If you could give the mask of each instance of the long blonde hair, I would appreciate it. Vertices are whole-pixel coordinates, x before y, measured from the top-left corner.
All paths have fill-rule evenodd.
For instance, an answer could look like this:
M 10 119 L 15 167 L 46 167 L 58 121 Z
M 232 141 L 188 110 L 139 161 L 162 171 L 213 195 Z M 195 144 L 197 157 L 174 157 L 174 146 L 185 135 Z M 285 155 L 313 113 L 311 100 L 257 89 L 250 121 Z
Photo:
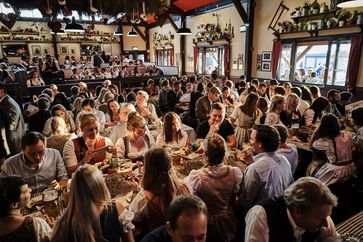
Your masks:
M 64 213 L 55 226 L 53 231 L 52 242 L 61 242 L 65 241 L 70 242 L 94 242 L 101 241 L 102 233 L 99 220 L 100 218 L 99 206 L 105 205 L 107 201 L 111 201 L 111 197 L 100 171 L 91 165 L 85 164 L 77 169 L 73 176 L 70 189 L 71 189 L 69 201 L 68 205 Z

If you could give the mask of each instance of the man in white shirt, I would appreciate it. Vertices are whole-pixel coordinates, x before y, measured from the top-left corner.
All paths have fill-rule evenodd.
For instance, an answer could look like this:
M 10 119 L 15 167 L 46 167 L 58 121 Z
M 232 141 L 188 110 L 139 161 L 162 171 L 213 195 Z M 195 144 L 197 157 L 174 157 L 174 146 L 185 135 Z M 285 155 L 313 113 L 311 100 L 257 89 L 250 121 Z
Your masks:
M 245 239 L 246 242 L 271 242 L 292 241 L 301 242 L 310 241 L 333 242 L 341 241 L 339 234 L 336 231 L 335 226 L 330 216 L 332 209 L 337 203 L 337 198 L 331 192 L 327 186 L 315 178 L 309 177 L 305 177 L 298 180 L 285 190 L 284 195 L 279 198 L 274 198 L 266 199 L 256 206 L 252 207 L 245 218 L 246 222 Z

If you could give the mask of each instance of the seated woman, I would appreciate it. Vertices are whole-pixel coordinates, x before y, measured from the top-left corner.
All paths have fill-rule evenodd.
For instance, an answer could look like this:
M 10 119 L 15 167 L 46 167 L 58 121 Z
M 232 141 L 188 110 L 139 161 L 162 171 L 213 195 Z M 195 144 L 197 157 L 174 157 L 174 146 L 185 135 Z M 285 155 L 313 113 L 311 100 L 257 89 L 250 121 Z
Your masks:
M 55 225 L 52 237 L 52 242 L 62 242 L 66 241 L 73 242 L 107 241 L 112 242 L 120 242 L 121 237 L 123 242 L 133 241 L 132 230 L 133 226 L 130 222 L 126 220 L 128 216 L 126 216 L 127 210 L 125 210 L 121 203 L 117 201 L 111 201 L 111 197 L 101 172 L 93 166 L 86 164 L 77 169 L 72 178 L 70 189 L 70 195 L 68 205 L 64 213 Z
M 156 110 L 154 105 L 150 103 L 148 103 L 149 95 L 144 91 L 138 91 L 137 94 L 136 98 L 136 102 L 135 106 L 136 110 L 139 114 L 143 116 L 146 121 L 146 124 L 153 124 L 157 121 L 157 117 Z
M 24 179 L 18 176 L 5 176 L 0 178 L 0 241 L 18 241 L 41 242 L 45 242 L 50 241 L 50 236 L 52 231 L 48 224 L 41 218 L 34 216 L 29 216 L 25 217 L 21 215 L 21 211 L 30 200 L 30 194 L 31 190 L 25 182 Z
M 292 127 L 293 129 L 297 125 L 297 129 L 301 121 L 301 115 L 298 109 L 300 99 L 297 94 L 293 93 L 290 93 L 286 98 L 286 109 L 281 112 L 280 115 L 280 119 L 283 124 L 288 128 Z
M 117 125 L 118 122 L 120 122 L 120 106 L 118 102 L 114 99 L 112 99 L 107 102 L 107 108 L 106 119 L 105 128 L 110 127 Z
M 56 116 L 50 118 L 51 130 L 52 128 L 50 136 L 46 139 L 46 142 L 47 148 L 52 148 L 56 149 L 61 153 L 59 154 L 63 154 L 63 150 L 66 142 L 70 139 L 76 138 L 77 136 L 73 133 L 70 134 L 67 129 L 67 127 L 63 118 Z
M 243 146 L 243 142 L 249 142 L 251 133 L 252 132 L 252 128 L 254 124 L 259 124 L 261 118 L 263 114 L 257 107 L 257 103 L 259 99 L 258 95 L 255 93 L 250 93 L 247 97 L 245 103 L 240 106 L 235 108 L 235 109 L 230 117 L 231 124 L 238 120 L 238 125 L 236 128 L 237 148 L 242 150 Z
M 280 117 L 280 113 L 285 110 L 285 97 L 280 95 L 276 95 L 272 97 L 269 111 L 266 115 L 265 124 L 271 125 L 281 123 Z
M 227 119 L 232 113 L 234 109 L 234 105 L 235 101 L 233 97 L 232 95 L 231 97 L 231 89 L 229 87 L 225 86 L 222 89 L 222 94 L 221 96 L 222 102 L 225 106 L 226 110 L 226 115 Z
M 318 119 L 320 119 L 323 115 L 329 108 L 329 100 L 326 98 L 321 96 L 315 99 L 310 107 L 311 108 L 306 109 L 303 115 L 304 119 L 304 126 L 313 128 Z
M 99 135 L 99 122 L 97 118 L 94 114 L 86 113 L 80 116 L 80 127 L 83 135 L 74 139 L 69 139 L 65 144 L 63 152 L 63 156 L 68 173 L 70 175 L 80 166 L 87 163 L 93 164 L 99 162 L 101 162 L 107 158 L 111 158 L 112 154 L 106 151 L 112 151 L 113 144 L 109 138 L 103 137 Z
M 137 112 L 131 112 L 128 116 L 127 126 L 129 133 L 122 138 L 118 139 L 116 145 L 118 157 L 131 159 L 135 161 L 139 160 L 143 160 L 144 154 L 153 146 L 155 142 L 153 137 L 147 132 L 147 128 L 145 119 Z
M 70 111 L 67 111 L 63 105 L 59 104 L 57 104 L 51 108 L 51 113 L 54 118 L 55 116 L 63 118 L 66 124 L 67 129 L 68 133 L 72 133 L 75 132 L 76 128 L 74 121 L 69 112 Z M 42 132 L 45 136 L 49 136 L 51 133 L 51 121 L 52 120 L 48 119 L 45 124 Z
M 155 82 L 153 79 L 149 79 L 147 83 L 147 87 L 146 90 L 149 96 L 151 96 L 158 95 L 159 93 L 159 86 L 155 84 Z
M 197 170 L 192 170 L 189 175 L 185 180 L 190 184 L 195 194 L 201 198 L 207 205 L 209 216 L 209 221 L 218 227 L 223 235 L 226 241 L 232 241 L 235 235 L 236 235 L 238 222 L 234 215 L 233 206 L 236 199 L 236 195 L 239 190 L 239 185 L 242 180 L 242 173 L 238 168 L 227 165 L 223 162 L 227 151 L 227 147 L 223 138 L 217 134 L 212 134 L 206 141 L 206 153 L 208 166 Z
M 167 221 L 167 210 L 171 201 L 178 195 L 185 195 L 190 193 L 190 189 L 188 188 L 186 183 L 184 183 L 178 179 L 173 169 L 171 156 L 165 149 L 159 148 L 154 148 L 145 153 L 143 174 L 141 182 L 141 189 L 129 206 L 129 210 L 135 214 L 134 222 L 137 228 L 138 228 L 142 231 L 142 235 L 140 237 L 146 233 L 162 225 Z
M 184 148 L 186 145 L 188 140 L 188 136 L 186 132 L 182 130 L 181 129 L 181 122 L 180 118 L 177 114 L 173 112 L 169 112 L 164 116 L 163 131 L 163 132 L 158 135 L 156 141 L 156 145 L 160 147 L 168 147 L 172 149 L 177 149 Z
M 26 82 L 27 87 L 38 86 L 44 86 L 45 84 L 43 80 L 39 76 L 37 71 L 35 70 L 33 70 L 30 74 L 30 76 L 31 78 L 27 80 L 27 84 Z
M 344 131 L 341 131 L 339 122 L 336 116 L 330 113 L 324 115 L 319 126 L 314 133 L 311 142 L 311 146 L 313 150 L 325 154 L 326 159 L 317 163 L 312 163 L 312 166 L 316 165 L 316 168 L 308 169 L 312 171 L 310 175 L 315 177 L 328 185 L 329 185 L 346 181 L 356 176 L 356 166 L 352 161 L 352 151 L 353 143 L 351 135 Z

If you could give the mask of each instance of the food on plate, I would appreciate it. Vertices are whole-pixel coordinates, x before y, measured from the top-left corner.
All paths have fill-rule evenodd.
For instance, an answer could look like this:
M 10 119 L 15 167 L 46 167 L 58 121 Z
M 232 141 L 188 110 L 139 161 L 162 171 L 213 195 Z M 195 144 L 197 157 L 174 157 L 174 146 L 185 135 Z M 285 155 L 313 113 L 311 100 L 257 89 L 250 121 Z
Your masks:
M 46 202 L 53 201 L 57 199 L 58 197 L 58 191 L 54 189 L 47 189 L 43 191 L 43 201 Z

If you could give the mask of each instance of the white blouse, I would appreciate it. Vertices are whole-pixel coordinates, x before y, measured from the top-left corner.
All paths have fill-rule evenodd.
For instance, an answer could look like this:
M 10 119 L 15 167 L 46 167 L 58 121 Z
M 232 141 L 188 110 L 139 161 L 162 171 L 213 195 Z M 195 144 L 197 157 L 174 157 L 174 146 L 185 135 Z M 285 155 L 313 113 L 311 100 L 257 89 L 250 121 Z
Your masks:
M 144 145 L 142 149 L 138 150 L 135 146 L 133 146 L 129 139 L 129 143 L 128 148 L 129 148 L 128 153 L 128 157 L 131 158 L 135 158 L 143 156 L 149 149 L 155 145 L 155 142 L 153 137 L 149 134 L 144 134 L 149 137 L 147 138 L 149 139 L 150 147 L 148 147 L 145 136 L 143 140 L 144 141 Z M 118 138 L 116 145 L 115 144 L 117 151 L 117 156 L 121 158 L 125 158 L 125 147 L 124 140 L 125 139 L 121 138 L 119 140 Z
M 164 133 L 160 133 L 157 137 L 156 142 L 156 146 L 161 147 L 168 147 L 172 149 L 180 149 L 185 147 L 188 141 L 188 136 L 186 132 L 182 130 L 181 132 L 182 138 L 181 140 L 177 141 L 174 140 L 170 143 L 166 143 L 164 139 Z

